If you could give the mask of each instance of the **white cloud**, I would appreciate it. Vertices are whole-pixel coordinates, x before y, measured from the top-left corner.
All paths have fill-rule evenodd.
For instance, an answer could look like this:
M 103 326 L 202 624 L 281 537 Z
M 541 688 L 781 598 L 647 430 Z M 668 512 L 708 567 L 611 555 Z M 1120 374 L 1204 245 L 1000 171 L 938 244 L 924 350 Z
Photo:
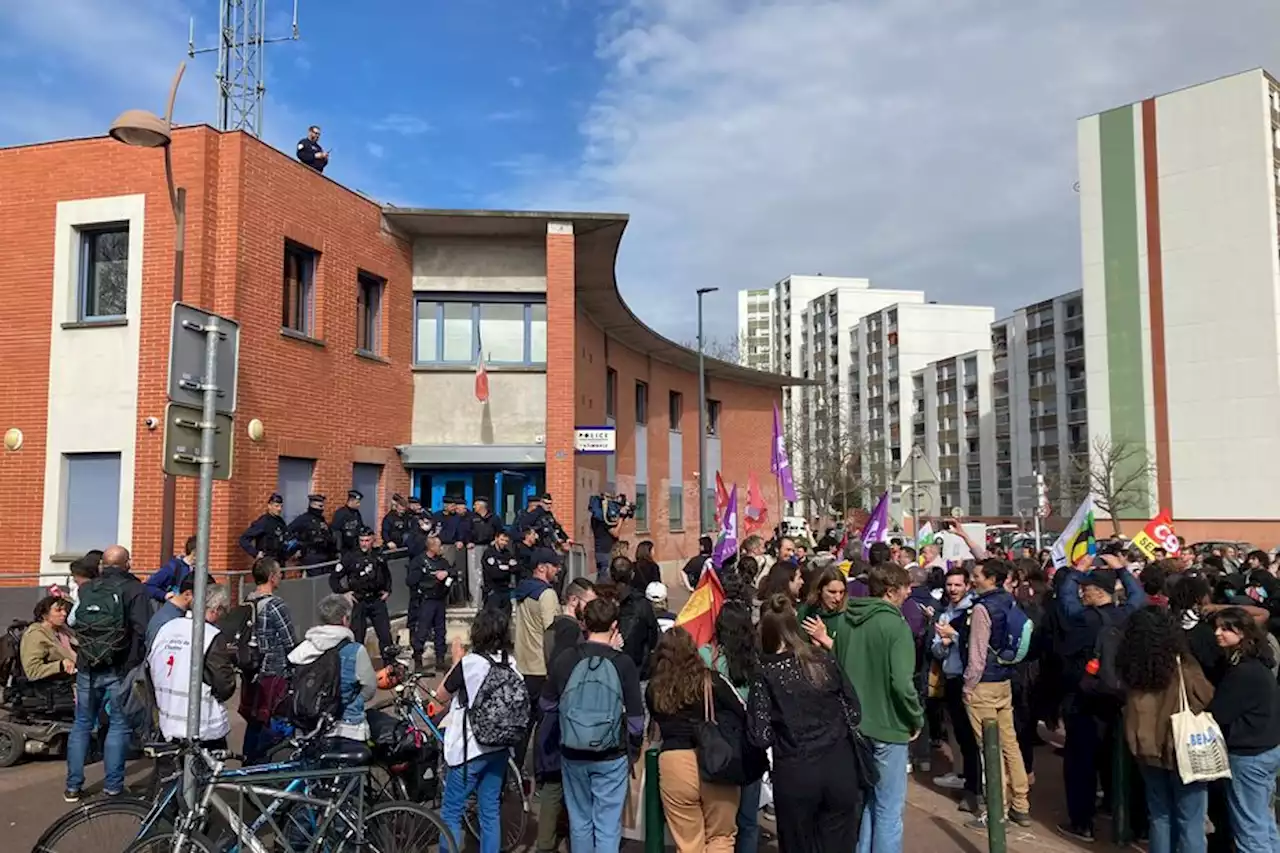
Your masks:
M 374 124 L 372 129 L 376 131 L 397 133 L 405 136 L 419 135 L 429 132 L 432 128 L 428 122 L 420 117 L 401 113 L 394 113 L 386 116 Z
M 620 257 L 620 285 L 644 318 L 677 337 L 688 337 L 694 286 L 711 282 L 727 290 L 767 284 L 791 272 L 870 276 L 878 286 L 925 289 L 936 300 L 997 305 L 1001 312 L 1079 286 L 1075 142 L 1077 117 L 1250 66 L 1276 64 L 1280 14 L 1272 0 L 1236 0 L 1229 13 L 1198 0 L 1154 0 L 1009 3 L 837 0 L 621 0 L 600 33 L 598 54 L 610 71 L 581 125 L 582 155 L 567 171 L 538 177 L 500 201 L 543 209 L 583 208 L 627 211 L 633 215 Z M 715 331 L 728 332 L 735 307 L 726 292 Z
M 376 143 L 370 142 L 366 144 L 366 150 L 369 155 L 377 159 L 383 158 L 385 154 L 385 149 L 383 145 Z

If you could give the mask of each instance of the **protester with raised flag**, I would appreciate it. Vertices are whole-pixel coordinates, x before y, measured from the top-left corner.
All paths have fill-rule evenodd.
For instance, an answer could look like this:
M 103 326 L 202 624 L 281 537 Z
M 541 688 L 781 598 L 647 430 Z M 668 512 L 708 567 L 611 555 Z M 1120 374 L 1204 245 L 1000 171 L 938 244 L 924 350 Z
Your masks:
M 696 643 L 701 646 L 711 642 L 714 636 L 715 625 L 725 599 L 724 591 L 718 574 L 713 571 L 704 571 L 697 587 L 676 618 L 675 625 L 683 628 L 690 633 Z
M 889 524 L 888 514 L 889 504 L 889 494 L 886 490 L 878 501 L 867 523 L 863 528 L 861 537 L 862 545 L 862 555 L 864 560 L 869 559 L 871 544 L 886 541 Z
M 772 438 L 771 471 L 778 479 L 783 499 L 792 502 L 797 501 L 797 495 L 787 451 L 781 428 L 781 423 L 778 409 L 775 402 L 773 409 L 773 427 Z

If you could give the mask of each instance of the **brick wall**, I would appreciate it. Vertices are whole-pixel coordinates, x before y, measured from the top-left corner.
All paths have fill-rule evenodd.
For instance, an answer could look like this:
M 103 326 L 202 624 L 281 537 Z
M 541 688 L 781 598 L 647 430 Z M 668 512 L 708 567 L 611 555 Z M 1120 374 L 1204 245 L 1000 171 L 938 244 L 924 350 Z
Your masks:
M 576 275 L 575 237 L 567 224 L 552 223 L 546 238 L 547 294 L 547 316 L 546 431 L 544 440 L 546 456 L 546 489 L 556 499 L 555 512 L 566 531 L 575 531 L 579 510 L 573 497 L 575 493 L 574 440 L 576 354 L 575 293 Z

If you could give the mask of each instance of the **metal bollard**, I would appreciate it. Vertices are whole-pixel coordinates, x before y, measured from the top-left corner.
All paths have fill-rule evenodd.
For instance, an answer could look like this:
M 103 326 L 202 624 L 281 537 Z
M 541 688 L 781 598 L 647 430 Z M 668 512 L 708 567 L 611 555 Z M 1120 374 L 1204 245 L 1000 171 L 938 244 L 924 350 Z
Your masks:
M 983 764 L 985 771 L 985 788 L 987 804 L 987 821 L 988 845 L 990 853 L 1006 853 L 1006 820 L 1004 804 L 1003 761 L 1000 742 L 998 722 L 994 719 L 983 720 Z
M 665 846 L 665 823 L 659 788 L 659 767 L 658 763 L 659 749 L 651 748 L 645 754 L 644 804 L 644 846 L 646 853 L 663 853 Z
M 1131 761 L 1124 732 L 1123 715 L 1116 718 L 1112 734 L 1113 740 L 1112 804 L 1112 830 L 1113 842 L 1119 846 L 1128 845 L 1133 839 L 1130 811 L 1129 797 L 1130 791 Z

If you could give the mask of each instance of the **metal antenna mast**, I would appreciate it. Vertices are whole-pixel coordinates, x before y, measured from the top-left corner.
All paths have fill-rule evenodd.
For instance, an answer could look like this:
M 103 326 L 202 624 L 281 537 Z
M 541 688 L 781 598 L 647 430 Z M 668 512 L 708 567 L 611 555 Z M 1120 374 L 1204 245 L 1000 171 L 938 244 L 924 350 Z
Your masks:
M 266 91 L 264 65 L 265 46 L 274 43 L 299 40 L 298 1 L 294 0 L 291 35 L 272 38 L 266 37 L 266 0 L 220 0 L 219 43 L 217 47 L 196 49 L 194 17 L 191 21 L 188 49 L 188 56 L 217 52 L 218 118 L 217 126 L 221 130 L 241 130 L 260 138 L 263 130 L 263 103 Z

